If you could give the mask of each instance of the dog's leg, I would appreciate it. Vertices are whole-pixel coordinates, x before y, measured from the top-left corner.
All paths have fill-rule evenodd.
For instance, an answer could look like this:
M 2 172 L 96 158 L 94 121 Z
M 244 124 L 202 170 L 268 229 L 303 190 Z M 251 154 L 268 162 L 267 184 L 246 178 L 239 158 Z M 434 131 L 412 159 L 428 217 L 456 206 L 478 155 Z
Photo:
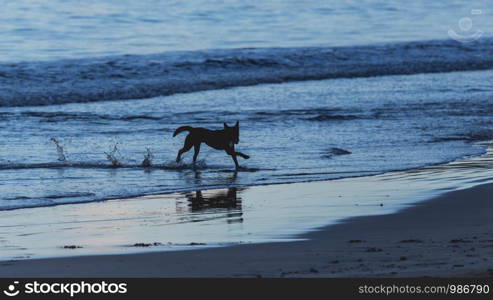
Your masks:
M 235 152 L 236 154 L 237 155 L 245 159 L 249 159 L 250 157 L 250 156 L 240 152 Z
M 233 151 L 230 155 L 231 155 L 233 160 L 235 164 L 236 169 L 239 169 L 240 168 L 239 164 L 237 160 L 236 152 Z
M 237 152 L 234 151 L 234 147 L 230 148 L 225 149 L 226 153 L 231 156 L 235 164 L 236 169 L 238 169 L 240 168 L 239 164 L 237 160 Z
M 238 168 L 240 167 L 237 160 L 236 153 L 234 150 L 234 148 L 232 149 L 225 149 L 225 152 L 232 157 L 233 160 L 235 164 L 236 169 L 240 169 Z
M 195 165 L 198 155 L 200 151 L 200 146 L 201 144 L 199 143 L 194 145 L 194 149 L 193 164 Z
M 181 155 L 186 152 L 190 150 L 193 145 L 190 135 L 189 134 L 185 140 L 185 142 L 183 148 L 179 150 L 177 155 L 176 162 L 179 163 L 181 159 Z

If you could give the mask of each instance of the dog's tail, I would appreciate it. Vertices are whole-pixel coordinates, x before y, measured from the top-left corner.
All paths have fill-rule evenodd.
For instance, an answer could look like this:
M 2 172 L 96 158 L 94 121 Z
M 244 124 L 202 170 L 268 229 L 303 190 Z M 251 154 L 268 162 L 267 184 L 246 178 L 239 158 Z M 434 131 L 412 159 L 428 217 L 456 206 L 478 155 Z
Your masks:
M 189 126 L 182 126 L 178 128 L 174 131 L 173 136 L 174 137 L 184 131 L 191 131 L 193 128 Z

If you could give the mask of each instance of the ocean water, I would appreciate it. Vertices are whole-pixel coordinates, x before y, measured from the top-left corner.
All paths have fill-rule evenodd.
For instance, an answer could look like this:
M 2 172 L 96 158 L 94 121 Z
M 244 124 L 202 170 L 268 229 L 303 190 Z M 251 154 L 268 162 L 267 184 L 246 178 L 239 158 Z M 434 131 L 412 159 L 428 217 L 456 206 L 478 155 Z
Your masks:
M 199 92 L 147 99 L 4 108 L 0 112 L 3 145 L 0 166 L 2 181 L 0 188 L 0 208 L 5 209 L 117 198 L 202 189 L 319 180 L 368 175 L 441 163 L 461 157 L 482 154 L 486 148 L 474 142 L 493 139 L 493 89 L 491 85 L 493 71 L 461 72 L 323 80 L 261 85 Z M 192 152 L 185 153 L 182 164 L 175 163 L 176 152 L 182 147 L 186 132 L 172 138 L 173 131 L 182 124 L 221 130 L 223 121 L 231 124 L 240 121 L 240 142 L 236 149 L 251 156 L 249 160 L 239 158 L 242 169 L 235 173 L 233 161 L 222 151 L 214 150 L 204 145 L 201 150 L 197 170 L 191 167 Z M 151 153 L 151 167 L 143 167 L 142 162 Z
M 485 146 L 476 143 L 493 139 L 492 39 L 490 30 L 493 26 L 490 1 L 416 1 L 404 4 L 400 1 L 340 1 L 330 4 L 325 1 L 292 2 L 286 1 L 267 1 L 257 4 L 240 1 L 149 1 L 86 1 L 78 3 L 63 1 L 8 1 L 0 13 L 0 125 L 2 131 L 0 158 L 0 209 L 4 210 L 209 189 L 333 179 L 375 174 L 437 164 L 484 153 Z M 174 162 L 177 150 L 182 146 L 185 134 L 172 138 L 172 133 L 178 126 L 187 125 L 221 129 L 223 121 L 232 124 L 237 121 L 241 124 L 239 150 L 251 156 L 250 160 L 240 160 L 241 170 L 235 173 L 231 159 L 222 152 L 202 147 L 198 168 L 191 168 L 189 152 L 180 165 Z M 449 29 L 468 38 L 480 29 L 482 37 L 466 43 L 449 38 Z M 467 31 L 457 23 L 467 17 L 475 22 Z M 144 160 L 150 161 L 150 167 L 143 166 Z
M 62 58 L 80 58 L 134 54 L 150 54 L 168 51 L 242 48 L 249 47 L 279 47 L 364 45 L 382 42 L 409 41 L 450 38 L 447 33 L 451 28 L 464 36 L 471 35 L 478 29 L 490 35 L 493 22 L 491 15 L 492 4 L 490 0 L 444 0 L 434 1 L 418 0 L 410 1 L 388 0 L 348 0 L 334 1 L 312 0 L 305 1 L 281 0 L 258 1 L 230 0 L 207 0 L 169 1 L 149 0 L 133 1 L 125 0 L 45 1 L 18 0 L 14 1 L 3 1 L 0 13 L 0 62 L 44 60 L 58 60 Z M 473 21 L 471 30 L 462 33 L 459 27 L 459 20 L 468 16 Z M 471 10 L 480 10 L 481 14 L 471 14 Z

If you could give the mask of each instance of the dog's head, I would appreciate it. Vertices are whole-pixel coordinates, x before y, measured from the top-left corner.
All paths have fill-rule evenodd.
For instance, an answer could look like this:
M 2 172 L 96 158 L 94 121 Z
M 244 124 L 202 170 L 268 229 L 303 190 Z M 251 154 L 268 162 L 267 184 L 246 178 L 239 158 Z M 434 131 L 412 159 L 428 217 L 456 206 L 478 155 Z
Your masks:
M 231 140 L 235 143 L 233 144 L 238 144 L 239 142 L 239 121 L 237 121 L 235 125 L 231 127 L 224 123 L 224 130 L 229 138 Z

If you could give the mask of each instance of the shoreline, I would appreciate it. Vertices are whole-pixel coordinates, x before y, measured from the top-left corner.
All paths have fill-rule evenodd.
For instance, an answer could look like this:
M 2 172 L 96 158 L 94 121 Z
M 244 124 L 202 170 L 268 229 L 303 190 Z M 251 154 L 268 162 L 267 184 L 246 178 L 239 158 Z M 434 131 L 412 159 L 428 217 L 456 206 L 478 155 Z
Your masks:
M 200 192 L 200 198 L 210 205 L 212 200 L 234 200 L 234 205 L 222 212 L 224 201 L 218 206 L 196 207 L 199 194 L 176 194 L 70 205 L 64 205 L 25 210 L 3 211 L 4 227 L 11 231 L 3 240 L 5 255 L 7 238 L 21 237 L 51 253 L 52 257 L 32 258 L 28 255 L 0 261 L 0 277 L 286 277 L 356 277 L 493 276 L 493 266 L 488 257 L 493 256 L 493 221 L 489 216 L 493 203 L 489 200 L 493 194 L 491 171 L 493 152 L 490 146 L 485 155 L 444 164 L 385 174 L 328 181 L 259 186 L 242 190 L 205 190 Z M 240 234 L 263 226 L 278 223 L 277 233 L 249 243 L 206 244 L 189 240 L 173 249 L 154 248 L 151 242 L 167 236 L 160 217 L 170 212 L 166 205 L 176 205 L 177 217 L 183 219 L 183 208 L 191 208 L 191 215 L 201 214 L 220 223 L 218 227 L 204 220 L 210 229 L 227 228 L 230 235 L 237 225 L 241 227 Z M 100 248 L 89 249 L 60 249 L 63 244 L 53 247 L 54 240 L 70 245 L 70 238 L 79 236 L 84 241 Z M 38 223 L 28 224 L 8 224 L 17 218 L 20 211 L 29 212 Z M 353 209 L 354 216 L 346 217 L 335 214 L 341 204 L 342 210 Z M 151 247 L 121 247 L 126 243 L 149 243 Z M 276 228 L 267 227 L 255 234 L 270 233 Z M 251 211 L 257 200 L 263 198 L 259 209 Z M 339 201 L 326 206 L 330 195 Z M 278 214 L 284 209 L 291 209 L 291 215 Z M 33 228 L 42 231 L 45 225 L 51 232 L 33 232 Z M 190 237 L 201 237 L 205 232 L 197 232 Z M 249 219 L 253 219 L 254 227 L 247 227 Z M 30 232 L 22 232 L 19 228 L 30 227 Z M 138 213 L 122 216 L 135 209 Z M 304 218 L 296 219 L 298 211 Z M 28 252 L 34 249 L 17 248 Z M 315 205 L 312 210 L 302 209 Z M 262 213 L 268 216 L 262 220 Z
M 421 166 L 410 168 L 381 171 L 367 171 L 367 175 L 355 175 L 338 178 L 316 179 L 311 179 L 289 182 L 258 183 L 250 185 L 239 185 L 216 187 L 206 187 L 200 190 L 219 190 L 229 188 L 244 189 L 268 186 L 285 185 L 311 183 L 319 183 L 340 180 L 356 179 L 360 178 L 376 176 L 385 176 L 389 174 L 403 173 L 412 172 L 430 168 L 440 167 L 458 163 L 469 163 L 476 164 L 480 163 L 484 160 L 489 164 L 493 159 L 493 140 L 475 142 L 476 145 L 485 145 L 487 146 L 481 154 L 477 155 L 471 155 L 460 157 L 450 160 L 438 162 Z M 63 203 L 55 203 L 47 205 L 39 205 L 4 208 L 0 210 L 0 213 L 6 211 L 38 209 L 68 205 L 73 205 L 97 203 L 118 200 L 150 197 L 157 196 L 170 196 L 189 193 L 197 191 L 197 188 L 190 188 L 188 189 L 158 193 L 151 193 L 135 196 L 127 196 L 124 198 L 112 197 L 86 201 L 85 200 Z M 220 170 L 221 172 L 232 173 L 251 172 L 251 169 L 247 167 L 241 167 L 240 170 Z M 144 170 L 161 170 L 164 166 L 158 164 L 147 167 L 138 167 Z M 116 168 L 119 169 L 133 168 L 124 165 Z M 60 164 L 60 167 L 71 167 L 71 164 Z M 110 165 L 103 168 L 114 169 Z M 358 172 L 363 174 L 363 171 Z M 200 171 L 200 168 L 196 170 Z
M 490 216 L 492 206 L 493 184 L 489 183 L 467 189 L 450 192 L 427 201 L 419 203 L 393 214 L 350 218 L 338 224 L 325 226 L 301 236 L 307 240 L 278 243 L 274 242 L 201 249 L 190 251 L 156 252 L 116 255 L 102 255 L 9 261 L 0 263 L 0 277 L 404 277 L 441 276 L 445 277 L 464 276 L 493 276 L 493 262 L 490 258 L 493 254 L 493 220 Z
M 477 244 L 472 251 L 493 249 L 493 236 L 475 234 L 475 239 L 465 234 L 449 237 L 449 243 L 442 238 L 450 233 L 436 219 L 429 227 L 439 231 L 432 234 L 425 233 L 420 215 L 433 215 L 447 218 L 448 226 L 461 232 L 450 217 L 479 206 L 479 213 L 485 213 L 491 205 L 484 198 L 493 194 L 493 179 L 489 171 L 493 165 L 493 150 L 490 144 L 485 154 L 444 164 L 397 172 L 335 180 L 198 191 L 193 193 L 167 194 L 116 200 L 5 211 L 1 211 L 3 236 L 0 252 L 4 258 L 0 260 L 0 277 L 56 277 L 61 275 L 71 277 L 137 277 L 214 276 L 227 277 L 248 276 L 286 277 L 423 276 L 462 274 L 481 271 L 474 265 L 458 264 L 447 271 L 442 268 L 447 262 L 436 262 L 437 269 L 420 274 L 419 268 L 401 265 L 423 258 L 419 251 L 438 250 L 433 259 L 446 249 Z M 485 218 L 478 220 L 471 213 L 463 221 L 476 222 L 493 235 L 493 222 Z M 456 199 L 449 216 L 445 216 L 441 211 L 449 198 Z M 378 268 L 368 266 L 368 261 L 376 257 L 382 259 Z M 468 259 L 489 257 L 488 255 L 468 253 Z M 462 195 L 470 201 L 457 201 L 458 195 Z M 330 259 L 320 260 L 324 254 L 330 254 Z M 202 255 L 210 265 L 203 266 Z M 98 265 L 98 270 L 91 270 L 91 265 Z M 489 267 L 480 274 L 489 274 Z M 395 227 L 400 228 L 397 232 L 390 230 Z

